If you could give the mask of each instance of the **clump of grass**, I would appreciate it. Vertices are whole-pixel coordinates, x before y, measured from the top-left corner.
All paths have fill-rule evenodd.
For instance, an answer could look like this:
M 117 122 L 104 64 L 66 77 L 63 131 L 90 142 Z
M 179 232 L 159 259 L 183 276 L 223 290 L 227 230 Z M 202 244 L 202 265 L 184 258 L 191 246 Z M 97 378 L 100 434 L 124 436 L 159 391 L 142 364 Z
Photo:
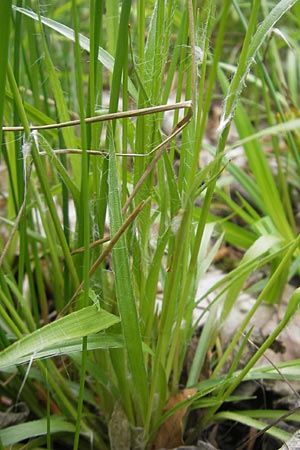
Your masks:
M 0 65 L 0 114 L 4 119 L 2 154 L 9 179 L 1 221 L 5 224 L 0 267 L 1 300 L 0 357 L 1 380 L 1 395 L 12 405 L 21 400 L 29 406 L 31 421 L 0 430 L 2 446 L 16 446 L 25 439 L 42 448 L 58 447 L 65 432 L 64 444 L 79 448 L 117 448 L 113 437 L 119 433 L 125 448 L 150 448 L 161 425 L 180 408 L 205 408 L 201 426 L 205 426 L 214 418 L 230 418 L 260 428 L 263 422 L 217 411 L 245 378 L 258 378 L 252 367 L 287 324 L 299 305 L 299 290 L 292 295 L 286 316 L 241 372 L 236 371 L 237 356 L 227 374 L 219 374 L 243 332 L 249 338 L 248 323 L 262 301 L 278 302 L 286 282 L 297 272 L 299 238 L 293 212 L 293 197 L 279 149 L 279 133 L 284 134 L 293 169 L 298 175 L 297 120 L 290 120 L 292 108 L 283 101 L 283 87 L 276 82 L 278 71 L 283 82 L 292 86 L 292 101 L 297 104 L 297 79 L 282 72 L 271 32 L 282 17 L 291 22 L 299 20 L 291 1 L 282 0 L 270 10 L 255 0 L 250 13 L 243 12 L 236 1 L 205 1 L 200 11 L 191 1 L 154 2 L 153 6 L 112 1 L 105 8 L 100 0 L 63 5 L 56 1 L 44 10 L 29 2 L 26 8 L 6 4 L 1 17 L 0 55 L 5 55 L 12 36 L 7 67 Z M 223 241 L 244 250 L 243 259 L 212 289 L 221 289 L 210 307 L 186 381 L 182 377 L 187 348 L 197 325 L 193 320 L 198 282 L 204 275 Z M 199 382 L 207 352 L 215 345 L 221 325 L 231 311 L 250 274 L 262 266 L 270 270 L 260 294 L 230 344 L 212 368 L 210 380 Z M 222 95 L 223 107 L 213 159 L 206 167 L 198 167 L 210 113 L 216 95 Z M 247 159 L 248 173 L 227 160 L 229 129 L 234 120 Z M 247 83 L 253 83 L 258 100 L 263 101 L 266 126 L 254 128 L 243 92 Z M 226 48 L 229 20 L 235 20 L 243 38 L 237 57 Z M 248 196 L 234 199 L 220 181 L 225 170 L 241 185 Z M 279 173 L 273 174 L 260 139 L 271 133 Z M 166 402 L 183 387 L 193 393 L 165 413 Z M 217 197 L 229 207 L 228 218 L 214 217 L 210 212 Z M 162 128 L 165 111 L 173 111 L 173 129 L 167 132 Z M 272 428 L 268 431 L 283 441 L 288 435 Z M 104 116 L 103 100 L 108 90 L 109 100 Z M 232 213 L 242 221 L 242 227 L 231 220 Z M 176 104 L 166 105 L 174 90 Z M 221 236 L 210 244 L 221 224 Z M 122 418 L 122 429 L 117 429 L 116 417 Z M 65 24 L 66 8 L 72 22 Z M 163 291 L 159 309 L 158 288 Z M 256 61 L 255 77 L 250 73 Z

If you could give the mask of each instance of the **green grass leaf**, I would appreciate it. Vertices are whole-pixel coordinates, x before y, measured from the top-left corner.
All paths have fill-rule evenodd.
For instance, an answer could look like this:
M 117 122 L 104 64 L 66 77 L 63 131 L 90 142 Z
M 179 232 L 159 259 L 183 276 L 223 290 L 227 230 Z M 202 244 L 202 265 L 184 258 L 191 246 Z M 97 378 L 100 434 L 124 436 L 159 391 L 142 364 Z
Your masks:
M 4 108 L 4 98 L 6 79 L 6 72 L 8 57 L 7 59 L 9 45 L 10 35 L 10 26 L 11 8 L 12 0 L 3 0 L 1 4 L 0 25 L 0 120 L 2 125 L 2 120 Z M 0 131 L 0 142 L 2 142 L 2 128 Z
M 47 434 L 47 422 L 48 418 L 45 418 L 37 420 L 19 424 L 0 430 L 0 439 L 4 447 L 13 445 L 24 440 Z M 66 421 L 65 417 L 57 416 L 51 416 L 50 421 L 51 433 L 73 433 L 75 429 L 74 425 Z
M 14 7 L 15 10 L 30 17 L 35 20 L 39 21 L 40 19 L 43 24 L 64 36 L 68 39 L 74 42 L 75 40 L 74 30 L 67 26 L 61 23 L 51 19 L 41 16 L 40 17 L 32 11 L 24 8 L 18 7 Z M 98 53 L 98 59 L 108 71 L 112 73 L 114 68 L 114 59 L 106 50 L 99 46 Z M 79 33 L 79 41 L 80 47 L 84 50 L 88 52 L 90 51 L 90 40 L 86 37 Z M 129 78 L 128 82 L 128 86 L 129 92 L 133 99 L 137 100 L 137 92 L 135 86 Z
M 129 257 L 124 234 L 122 235 L 116 244 L 113 249 L 113 258 L 115 277 L 116 292 L 124 337 L 130 367 L 136 392 L 137 392 L 141 403 L 140 406 L 142 414 L 145 415 L 147 405 L 148 389 L 146 372 L 142 347 L 142 340 L 138 320 L 137 309 L 132 284 L 129 263 Z M 112 126 L 108 126 L 108 135 L 110 147 L 109 166 L 109 212 L 111 231 L 114 235 L 122 224 L 122 220 L 120 194 L 117 168 L 112 130 Z
M 262 430 L 266 427 L 266 423 L 240 413 L 226 411 L 219 413 L 215 416 L 216 420 L 230 420 L 244 424 L 250 427 L 258 430 Z M 291 438 L 291 434 L 274 426 L 267 430 L 266 429 L 266 433 L 267 433 L 283 442 L 287 441 Z
M 74 339 L 83 337 L 106 329 L 120 321 L 119 318 L 103 310 L 99 311 L 97 305 L 93 305 L 82 309 L 47 325 L 26 336 L 20 340 L 15 342 L 0 353 L 0 370 L 8 369 L 8 367 L 20 364 L 20 361 L 30 361 L 36 353 L 46 349 L 50 346 Z

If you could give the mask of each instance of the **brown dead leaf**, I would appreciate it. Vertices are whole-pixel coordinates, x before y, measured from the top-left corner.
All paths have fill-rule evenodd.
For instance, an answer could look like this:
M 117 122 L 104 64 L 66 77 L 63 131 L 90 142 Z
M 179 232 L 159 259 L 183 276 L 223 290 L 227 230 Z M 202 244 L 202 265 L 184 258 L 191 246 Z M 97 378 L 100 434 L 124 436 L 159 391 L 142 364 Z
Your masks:
M 155 439 L 154 444 L 153 450 L 157 450 L 162 448 L 169 449 L 175 448 L 183 444 L 182 433 L 182 422 L 188 408 L 188 406 L 185 406 L 177 411 L 164 422 L 159 429 Z M 171 396 L 165 408 L 164 413 L 175 407 L 175 406 L 189 398 L 198 391 L 194 388 L 192 389 L 185 389 Z

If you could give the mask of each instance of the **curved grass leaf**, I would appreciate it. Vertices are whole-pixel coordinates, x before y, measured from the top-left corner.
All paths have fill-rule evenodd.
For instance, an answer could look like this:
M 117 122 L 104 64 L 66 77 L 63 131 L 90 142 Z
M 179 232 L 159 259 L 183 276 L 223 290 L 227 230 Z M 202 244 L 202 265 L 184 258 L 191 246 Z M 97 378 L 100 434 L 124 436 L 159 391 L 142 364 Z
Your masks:
M 279 20 L 298 0 L 281 0 L 270 12 L 259 26 L 249 42 L 248 48 L 245 48 L 245 52 L 241 54 L 240 62 L 231 83 L 225 103 L 224 108 L 224 112 L 220 123 L 219 130 L 222 131 L 232 119 L 236 106 L 237 102 L 245 84 L 245 81 L 258 53 L 266 38 Z
M 4 447 L 10 446 L 15 444 L 26 439 L 29 439 L 38 436 L 47 435 L 47 422 L 49 418 L 44 418 L 42 419 L 19 424 L 0 430 L 0 439 Z M 65 420 L 64 417 L 56 416 L 51 416 L 50 421 L 51 433 L 56 433 L 60 432 L 65 433 L 73 433 L 75 429 L 74 425 L 73 425 Z
M 218 420 L 230 420 L 241 423 L 247 425 L 252 428 L 260 430 L 264 430 L 266 426 L 266 423 L 240 413 L 225 411 L 220 413 L 216 414 L 215 419 Z M 266 434 L 267 433 L 283 442 L 290 439 L 291 435 L 285 431 L 280 429 L 277 427 L 271 427 L 270 429 L 266 430 Z
M 44 350 L 40 351 L 36 353 L 31 357 L 30 356 L 30 361 L 42 359 L 65 354 L 69 355 L 77 353 L 82 351 L 82 337 L 81 338 L 68 340 L 62 343 L 57 343 L 54 345 L 48 347 Z M 103 349 L 122 348 L 124 347 L 124 340 L 122 335 L 114 334 L 101 333 L 97 334 L 92 334 L 87 337 L 87 351 Z M 22 364 L 29 361 L 28 356 L 27 354 L 22 358 L 21 356 L 18 360 L 18 364 Z
M 289 131 L 295 131 L 300 129 L 300 119 L 292 119 L 282 123 L 280 123 L 263 129 L 257 132 L 243 138 L 228 146 L 226 150 L 234 149 L 251 141 L 259 139 L 262 139 L 267 136 L 276 136 L 280 134 L 285 133 Z
M 103 310 L 98 310 L 98 305 L 93 305 L 82 309 L 47 325 L 26 336 L 5 349 L 0 354 L 0 370 L 19 364 L 22 362 L 30 361 L 35 354 L 57 344 L 63 343 L 72 339 L 81 338 L 108 328 L 121 320 L 117 317 Z
M 41 16 L 40 17 L 34 12 L 24 8 L 18 7 L 14 7 L 15 10 L 21 13 L 26 15 L 31 18 L 38 21 L 40 20 L 43 24 L 59 33 L 64 36 L 68 39 L 74 42 L 75 40 L 74 30 L 65 25 L 58 22 L 54 20 Z M 105 50 L 101 47 L 99 47 L 98 54 L 98 59 L 109 72 L 113 73 L 114 63 L 114 58 Z M 90 51 L 90 40 L 86 37 L 79 33 L 79 44 L 82 49 L 88 52 Z M 137 92 L 135 87 L 130 79 L 128 79 L 128 89 L 130 94 L 134 100 L 137 100 Z

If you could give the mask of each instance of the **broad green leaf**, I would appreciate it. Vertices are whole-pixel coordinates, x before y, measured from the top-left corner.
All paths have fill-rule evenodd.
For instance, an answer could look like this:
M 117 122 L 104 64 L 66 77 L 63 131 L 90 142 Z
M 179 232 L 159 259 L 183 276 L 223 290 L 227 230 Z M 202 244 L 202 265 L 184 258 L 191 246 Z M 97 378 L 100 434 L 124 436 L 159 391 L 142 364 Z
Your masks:
M 24 440 L 47 434 L 47 424 L 48 418 L 45 418 L 37 420 L 19 424 L 0 430 L 0 439 L 3 446 L 6 447 L 15 444 Z M 65 417 L 57 416 L 51 416 L 50 421 L 51 433 L 73 433 L 75 429 L 74 425 L 66 421 Z
M 61 355 L 67 354 L 69 355 L 83 351 L 82 350 L 82 337 L 77 339 L 73 339 L 52 345 L 43 350 L 36 353 L 30 357 L 30 361 L 35 360 Z M 105 333 L 99 333 L 87 336 L 87 351 L 103 349 L 122 348 L 124 347 L 124 340 L 122 335 L 111 334 Z M 18 360 L 18 364 L 22 364 L 29 361 L 27 354 L 22 358 L 21 356 Z M 146 347 L 144 351 L 149 351 Z
M 82 309 L 49 324 L 24 337 L 20 340 L 15 342 L 0 353 L 0 370 L 28 361 L 35 357 L 35 354 L 57 344 L 61 344 L 72 339 L 81 338 L 108 328 L 113 325 L 119 322 L 119 318 L 103 310 L 98 311 L 98 305 L 93 305 Z

